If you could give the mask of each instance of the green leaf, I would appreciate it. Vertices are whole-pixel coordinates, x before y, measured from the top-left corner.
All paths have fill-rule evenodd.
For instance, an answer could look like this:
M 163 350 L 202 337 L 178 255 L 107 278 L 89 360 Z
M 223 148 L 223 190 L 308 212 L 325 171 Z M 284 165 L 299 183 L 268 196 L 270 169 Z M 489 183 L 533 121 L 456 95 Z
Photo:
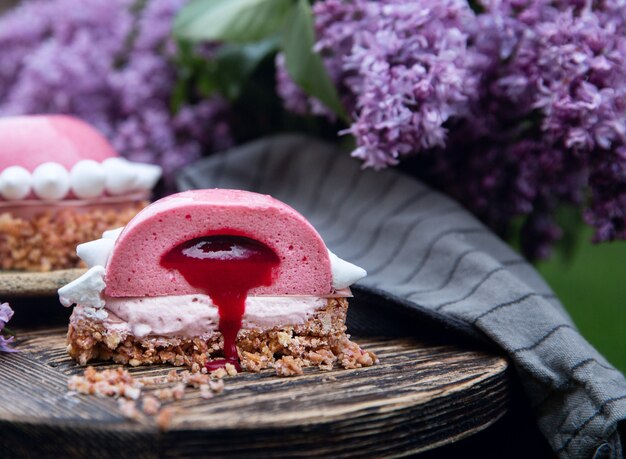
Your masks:
M 280 38 L 276 35 L 255 43 L 245 44 L 226 43 L 220 46 L 211 59 L 207 60 L 196 53 L 193 45 L 186 41 L 178 41 L 178 51 L 174 66 L 177 70 L 177 81 L 172 92 L 170 104 L 173 112 L 177 112 L 180 108 L 185 103 L 198 96 L 205 98 L 217 93 L 232 100 L 237 99 L 248 83 L 252 74 L 263 60 L 278 49 Z
M 187 99 L 187 92 L 186 81 L 183 79 L 178 79 L 172 91 L 170 98 L 170 107 L 173 113 L 177 113 L 185 103 Z
M 223 95 L 232 100 L 238 98 L 251 75 L 263 59 L 277 50 L 279 42 L 279 36 L 273 36 L 256 43 L 244 44 L 234 44 L 230 43 L 222 46 L 213 60 L 215 72 L 214 76 L 218 89 Z
M 315 97 L 336 113 L 344 122 L 349 123 L 349 119 L 345 112 L 333 83 L 328 74 L 321 58 L 313 49 L 315 42 L 315 35 L 311 8 L 307 0 L 298 0 L 286 22 L 283 37 L 283 48 L 286 70 L 299 87 L 310 96 Z
M 194 0 L 181 10 L 175 19 L 174 26 L 174 34 L 179 38 L 195 41 L 218 41 L 243 43 L 259 40 L 275 34 L 280 31 L 282 25 L 292 6 L 292 0 Z
M 175 66 L 177 73 L 177 78 L 170 97 L 170 106 L 173 113 L 176 113 L 186 101 L 188 98 L 188 93 L 187 88 L 191 70 L 191 48 L 188 42 L 178 42 L 178 53 L 175 60 Z
M 557 242 L 556 247 L 557 253 L 564 263 L 571 263 L 583 242 L 581 238 L 585 226 L 580 213 L 580 209 L 573 205 L 562 205 L 555 211 L 555 219 L 558 226 L 562 229 L 563 233 L 561 239 Z

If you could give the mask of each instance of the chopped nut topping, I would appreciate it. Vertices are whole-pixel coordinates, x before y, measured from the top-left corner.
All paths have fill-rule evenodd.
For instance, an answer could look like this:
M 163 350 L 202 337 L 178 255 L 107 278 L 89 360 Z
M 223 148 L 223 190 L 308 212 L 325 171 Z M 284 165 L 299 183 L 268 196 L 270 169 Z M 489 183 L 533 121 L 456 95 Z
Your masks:
M 225 387 L 225 384 L 222 378 L 218 380 L 212 380 L 208 382 L 209 387 L 214 393 L 219 394 L 223 392 Z
M 78 244 L 99 238 L 105 230 L 126 225 L 148 202 L 133 204 L 122 210 L 115 210 L 100 208 L 84 212 L 77 212 L 73 210 L 63 210 L 55 213 L 44 212 L 27 219 L 14 216 L 7 212 L 0 213 L 0 269 L 6 270 L 47 271 L 85 266 L 76 254 L 75 248 Z
M 153 396 L 148 395 L 143 398 L 142 406 L 144 413 L 151 416 L 158 414 L 161 404 L 159 400 Z
M 170 425 L 174 415 L 174 409 L 171 407 L 166 407 L 161 409 L 158 414 L 156 419 L 158 427 L 163 431 L 168 429 Z
M 171 406 L 162 407 L 162 403 L 182 400 L 185 396 L 187 387 L 199 388 L 201 398 L 207 400 L 224 391 L 225 384 L 222 379 L 212 380 L 211 376 L 200 372 L 192 373 L 188 371 L 178 372 L 171 370 L 166 376 L 136 379 L 126 370 L 120 367 L 98 371 L 90 366 L 84 370 L 84 374 L 71 376 L 68 381 L 68 389 L 82 394 L 103 397 L 118 397 L 118 406 L 124 417 L 135 421 L 142 417 L 141 411 L 136 406 L 140 403 L 144 414 L 150 416 L 156 416 L 156 421 L 161 429 L 167 429 L 174 413 Z M 141 391 L 148 388 L 153 389 L 146 394 Z M 174 383 L 173 387 L 154 387 L 170 385 Z M 231 372 L 237 373 L 233 365 Z
M 202 384 L 200 387 L 200 394 L 201 398 L 206 399 L 211 399 L 213 396 L 213 392 L 209 384 Z
M 121 397 L 118 401 L 118 406 L 123 416 L 129 419 L 134 420 L 138 420 L 141 418 L 141 414 L 137 408 L 135 402 L 132 400 L 128 400 Z
M 209 373 L 210 377 L 214 378 L 215 379 L 221 379 L 227 375 L 228 374 L 226 370 L 223 368 L 219 368 Z

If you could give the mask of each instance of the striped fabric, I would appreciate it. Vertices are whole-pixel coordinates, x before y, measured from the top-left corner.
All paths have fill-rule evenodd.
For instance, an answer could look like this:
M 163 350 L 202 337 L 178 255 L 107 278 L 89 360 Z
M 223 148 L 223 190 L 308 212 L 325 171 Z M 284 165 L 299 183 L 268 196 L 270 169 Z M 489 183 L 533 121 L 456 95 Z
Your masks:
M 262 140 L 204 160 L 186 169 L 179 177 L 179 187 L 183 189 L 216 187 L 245 189 L 270 194 L 288 203 L 305 215 L 321 233 L 329 248 L 341 257 L 366 268 L 369 276 L 359 285 L 359 292 L 378 299 L 378 308 L 369 308 L 376 317 L 358 316 L 350 324 L 385 333 L 394 327 L 393 321 L 379 319 L 401 313 L 429 322 L 437 322 L 464 335 L 491 340 L 511 357 L 533 407 L 539 427 L 560 457 L 621 457 L 622 451 L 617 428 L 618 421 L 626 419 L 626 380 L 579 333 L 558 300 L 533 268 L 459 205 L 415 180 L 392 170 L 377 172 L 361 169 L 359 162 L 319 141 L 297 136 L 283 136 Z M 396 329 L 408 322 L 396 319 Z

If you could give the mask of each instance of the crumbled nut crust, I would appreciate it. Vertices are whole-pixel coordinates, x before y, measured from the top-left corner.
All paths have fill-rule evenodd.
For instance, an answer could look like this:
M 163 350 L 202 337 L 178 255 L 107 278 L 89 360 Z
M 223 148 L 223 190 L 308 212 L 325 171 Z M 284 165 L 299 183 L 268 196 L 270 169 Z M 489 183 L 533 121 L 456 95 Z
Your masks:
M 302 368 L 298 360 L 291 356 L 283 356 L 282 358 L 276 361 L 274 365 L 276 372 L 277 376 L 291 376 L 304 374 Z
M 225 387 L 225 384 L 223 379 L 217 379 L 219 380 L 215 380 L 209 381 L 208 385 L 210 390 L 215 394 L 219 394 L 223 392 Z
M 152 416 L 157 415 L 159 411 L 161 406 L 161 402 L 155 397 L 150 395 L 148 395 L 143 398 L 142 405 L 143 412 L 148 415 Z
M 129 419 L 137 421 L 141 419 L 141 413 L 137 408 L 136 403 L 132 400 L 125 399 L 121 397 L 118 401 L 118 406 L 123 416 Z
M 223 392 L 225 387 L 223 379 L 215 379 L 217 375 L 210 375 L 185 371 L 178 373 L 173 369 L 167 376 L 154 378 L 146 377 L 136 379 L 126 370 L 121 367 L 99 371 L 90 366 L 85 369 L 84 374 L 71 376 L 68 380 L 68 389 L 81 394 L 102 397 L 115 397 L 122 415 L 129 419 L 137 421 L 146 416 L 154 417 L 158 427 L 164 430 L 170 425 L 174 412 L 171 406 L 163 406 L 163 404 L 182 400 L 185 396 L 187 387 L 199 388 L 199 394 L 201 398 L 208 399 Z
M 238 336 L 237 345 L 242 369 L 255 372 L 272 366 L 280 376 L 300 375 L 304 367 L 316 366 L 323 370 L 330 370 L 337 365 L 347 369 L 374 365 L 378 360 L 373 353 L 364 351 L 346 335 L 345 321 L 348 303 L 346 298 L 329 299 L 325 307 L 319 310 L 303 324 L 275 328 L 267 330 L 241 330 Z M 122 364 L 138 365 L 167 363 L 191 368 L 198 377 L 203 375 L 198 371 L 210 359 L 222 357 L 223 339 L 218 331 L 207 339 L 193 338 L 137 337 L 130 335 L 121 335 L 113 330 L 108 330 L 100 323 L 83 319 L 71 321 L 68 333 L 68 354 L 83 365 L 92 360 L 110 360 Z M 234 368 L 220 369 L 224 374 L 237 374 Z M 198 381 L 196 387 L 206 383 Z M 216 371 L 210 375 L 216 377 Z
M 164 431 L 168 429 L 175 413 L 174 409 L 171 407 L 167 407 L 160 410 L 156 418 L 158 426 L 160 430 Z
M 29 219 L 14 216 L 7 212 L 0 213 L 0 268 L 4 270 L 39 271 L 44 272 L 53 270 L 75 268 L 84 266 L 76 254 L 76 246 L 81 243 L 100 238 L 104 231 L 126 225 L 138 212 L 148 204 L 147 202 L 132 203 L 122 209 L 94 209 L 80 212 L 72 209 L 64 209 L 57 212 L 46 212 Z
M 206 400 L 213 398 L 213 393 L 211 390 L 210 386 L 208 384 L 204 384 L 200 386 L 200 397 Z
M 141 388 L 141 384 L 132 377 L 129 372 L 120 367 L 113 369 L 98 371 L 91 366 L 86 368 L 83 376 L 76 375 L 69 378 L 68 383 L 68 388 L 79 393 L 104 397 L 108 396 L 121 397 L 131 400 L 135 400 L 139 398 Z

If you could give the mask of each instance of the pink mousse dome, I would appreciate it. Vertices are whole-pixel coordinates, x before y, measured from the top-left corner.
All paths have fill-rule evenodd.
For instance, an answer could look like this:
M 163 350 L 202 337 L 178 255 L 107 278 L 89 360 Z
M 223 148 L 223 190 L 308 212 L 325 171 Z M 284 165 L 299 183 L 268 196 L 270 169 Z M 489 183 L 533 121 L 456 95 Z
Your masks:
M 310 223 L 294 209 L 270 196 L 238 190 L 212 189 L 188 191 L 172 195 L 155 202 L 140 212 L 125 228 L 117 240 L 106 267 L 106 294 L 113 297 L 131 297 L 177 295 L 202 293 L 189 284 L 177 270 L 163 268 L 160 263 L 161 258 L 178 245 L 196 238 L 211 235 L 232 235 L 243 236 L 259 241 L 274 251 L 281 261 L 276 269 L 272 285 L 259 287 L 251 290 L 249 295 L 306 295 L 323 296 L 332 293 L 332 273 L 328 251 L 322 239 Z
M 35 115 L 0 118 L 0 171 L 11 166 L 20 166 L 32 172 L 39 165 L 45 162 L 52 161 L 60 164 L 69 170 L 80 160 L 91 159 L 99 162 L 118 155 L 104 136 L 92 126 L 77 118 L 64 115 Z

